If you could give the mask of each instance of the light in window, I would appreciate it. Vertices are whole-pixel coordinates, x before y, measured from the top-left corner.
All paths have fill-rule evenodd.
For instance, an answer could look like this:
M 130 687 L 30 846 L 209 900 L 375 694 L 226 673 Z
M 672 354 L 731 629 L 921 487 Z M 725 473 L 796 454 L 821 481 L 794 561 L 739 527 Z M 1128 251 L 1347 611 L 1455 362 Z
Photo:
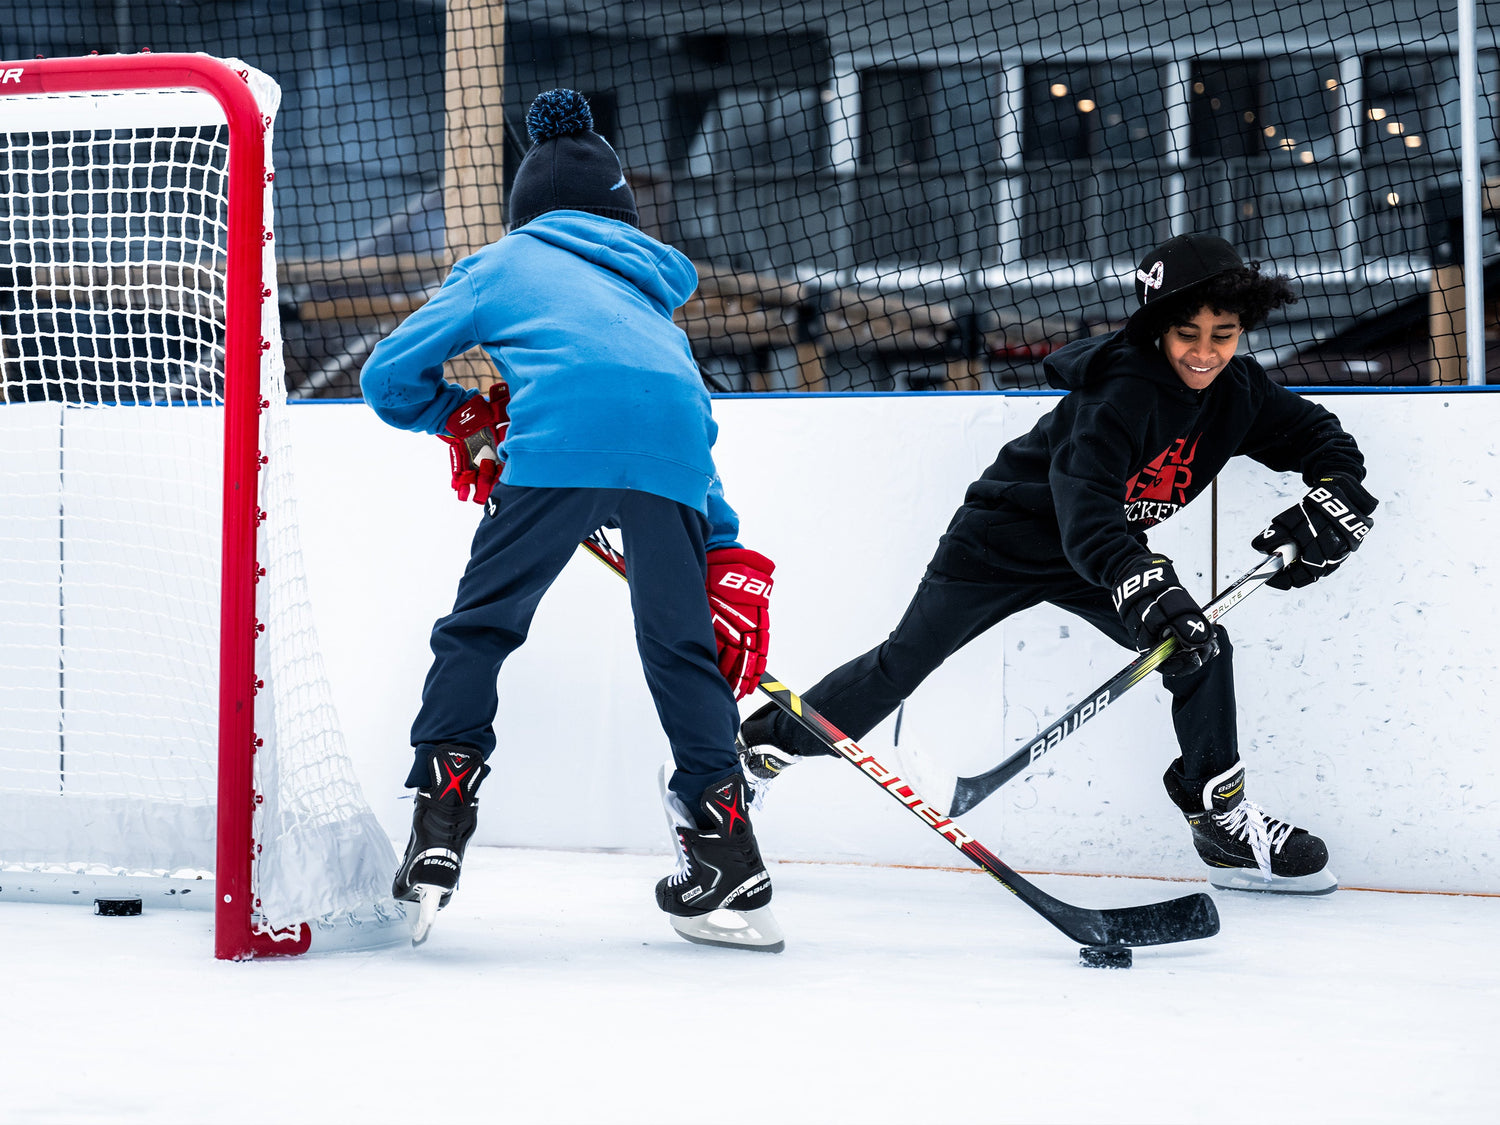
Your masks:
M 1368 115 L 1371 120 L 1378 121 L 1382 120 L 1387 116 L 1387 112 L 1384 108 L 1378 107 L 1373 107 L 1368 111 Z
M 1205 92 L 1205 85 L 1201 82 L 1195 82 L 1193 85 L 1193 93 L 1200 95 Z
M 1085 114 L 1093 112 L 1097 108 L 1095 103 L 1092 99 L 1085 98 L 1078 100 L 1077 107 L 1080 112 Z
M 1338 87 L 1338 80 L 1329 77 L 1324 83 L 1325 89 L 1332 91 Z
M 1304 150 L 1299 155 L 1300 161 L 1304 164 L 1311 164 L 1314 160 L 1314 154 L 1310 151 Z
M 1385 126 L 1387 133 L 1393 135 L 1399 135 L 1404 133 L 1404 123 L 1397 121 L 1388 121 Z
M 1413 136 L 1404 137 L 1404 143 L 1406 147 L 1413 149 L 1421 147 L 1423 139 L 1419 136 Z
M 1401 202 L 1401 198 L 1398 192 L 1392 191 L 1386 195 L 1385 200 L 1389 206 L 1394 207 L 1398 206 Z
M 1068 93 L 1068 87 L 1062 83 L 1054 83 L 1049 87 L 1049 91 L 1053 97 L 1065 97 Z
M 1255 115 L 1253 111 L 1245 111 L 1242 116 L 1245 123 L 1249 124 L 1253 123 L 1255 119 Z
M 1265 136 L 1269 138 L 1275 137 L 1277 131 L 1276 126 L 1272 125 L 1270 126 L 1266 126 L 1263 131 Z

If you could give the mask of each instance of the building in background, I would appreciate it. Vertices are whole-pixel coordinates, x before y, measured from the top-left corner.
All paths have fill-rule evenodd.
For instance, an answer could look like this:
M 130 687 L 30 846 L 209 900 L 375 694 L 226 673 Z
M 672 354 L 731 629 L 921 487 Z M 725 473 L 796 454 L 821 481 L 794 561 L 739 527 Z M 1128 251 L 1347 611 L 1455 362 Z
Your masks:
M 1288 382 L 1414 383 L 1434 380 L 1432 307 L 1459 167 L 1456 13 L 1444 6 L 1407 0 L 1334 0 L 1277 5 L 963 0 L 919 6 L 893 0 L 810 0 L 792 5 L 607 0 L 287 2 L 0 0 L 0 58 L 118 50 L 200 50 L 243 58 L 278 78 L 285 94 L 278 138 L 278 232 L 284 269 L 289 364 L 296 394 L 351 395 L 367 349 L 441 280 L 454 256 L 493 236 L 495 203 L 458 208 L 444 169 L 462 159 L 466 175 L 491 180 L 498 200 L 524 149 L 524 108 L 537 91 L 564 84 L 589 94 L 600 130 L 622 153 L 647 229 L 691 254 L 705 282 L 683 318 L 709 382 L 718 390 L 976 388 L 1039 386 L 1041 356 L 1068 339 L 1118 324 L 1133 306 L 1132 277 L 1139 256 L 1174 233 L 1211 230 L 1298 282 L 1304 298 L 1251 340 L 1253 351 Z M 1495 102 L 1500 76 L 1491 6 L 1480 4 L 1481 154 L 1487 174 L 1500 171 Z M 504 89 L 488 91 L 504 136 L 477 150 L 457 136 L 453 107 L 480 102 L 498 72 Z M 456 45 L 499 56 L 498 68 L 467 65 Z M 1485 252 L 1500 253 L 1493 218 L 1486 216 Z M 459 230 L 488 207 L 483 231 Z

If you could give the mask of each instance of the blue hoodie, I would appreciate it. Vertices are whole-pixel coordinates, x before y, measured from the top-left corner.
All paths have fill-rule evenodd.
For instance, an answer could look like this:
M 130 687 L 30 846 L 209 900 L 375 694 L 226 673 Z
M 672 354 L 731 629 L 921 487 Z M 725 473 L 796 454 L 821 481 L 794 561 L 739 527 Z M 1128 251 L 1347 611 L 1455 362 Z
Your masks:
M 723 497 L 710 451 L 718 435 L 709 398 L 684 333 L 671 316 L 696 288 L 697 274 L 687 257 L 625 223 L 566 209 L 545 214 L 455 265 L 441 289 L 374 349 L 360 376 L 364 399 L 385 422 L 402 429 L 438 434 L 453 411 L 477 393 L 443 380 L 443 363 L 477 345 L 485 348 L 510 390 L 510 429 L 503 447 L 503 482 L 514 486 L 628 488 L 663 496 L 704 513 L 710 522 L 709 548 L 735 545 L 739 520 Z

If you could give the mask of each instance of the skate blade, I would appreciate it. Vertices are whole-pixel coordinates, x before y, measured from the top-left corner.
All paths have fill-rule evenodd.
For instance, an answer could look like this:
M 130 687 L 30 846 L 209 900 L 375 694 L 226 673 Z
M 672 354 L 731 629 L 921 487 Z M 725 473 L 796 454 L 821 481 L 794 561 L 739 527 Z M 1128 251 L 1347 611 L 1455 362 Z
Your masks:
M 704 915 L 687 917 L 668 915 L 673 929 L 687 941 L 698 944 L 776 953 L 782 952 L 785 947 L 783 932 L 768 906 L 745 912 L 721 908 Z
M 418 909 L 417 916 L 413 927 L 411 940 L 413 947 L 419 946 L 426 941 L 442 902 L 443 888 L 428 884 L 418 884 L 412 889 L 417 893 Z
M 1331 894 L 1338 889 L 1337 879 L 1327 869 L 1298 877 L 1265 876 L 1259 870 L 1222 868 L 1210 871 L 1209 884 L 1217 889 L 1291 895 L 1315 896 Z

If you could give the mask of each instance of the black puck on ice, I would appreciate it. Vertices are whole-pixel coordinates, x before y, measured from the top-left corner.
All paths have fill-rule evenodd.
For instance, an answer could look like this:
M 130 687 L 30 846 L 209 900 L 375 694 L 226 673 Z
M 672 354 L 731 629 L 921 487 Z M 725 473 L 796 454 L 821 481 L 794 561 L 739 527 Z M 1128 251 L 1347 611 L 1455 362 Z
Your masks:
M 116 917 L 138 916 L 142 914 L 142 900 L 138 898 L 95 898 L 95 914 L 99 916 Z
M 1080 951 L 1080 964 L 1086 967 L 1127 969 L 1133 965 L 1133 955 L 1130 947 L 1083 946 Z

